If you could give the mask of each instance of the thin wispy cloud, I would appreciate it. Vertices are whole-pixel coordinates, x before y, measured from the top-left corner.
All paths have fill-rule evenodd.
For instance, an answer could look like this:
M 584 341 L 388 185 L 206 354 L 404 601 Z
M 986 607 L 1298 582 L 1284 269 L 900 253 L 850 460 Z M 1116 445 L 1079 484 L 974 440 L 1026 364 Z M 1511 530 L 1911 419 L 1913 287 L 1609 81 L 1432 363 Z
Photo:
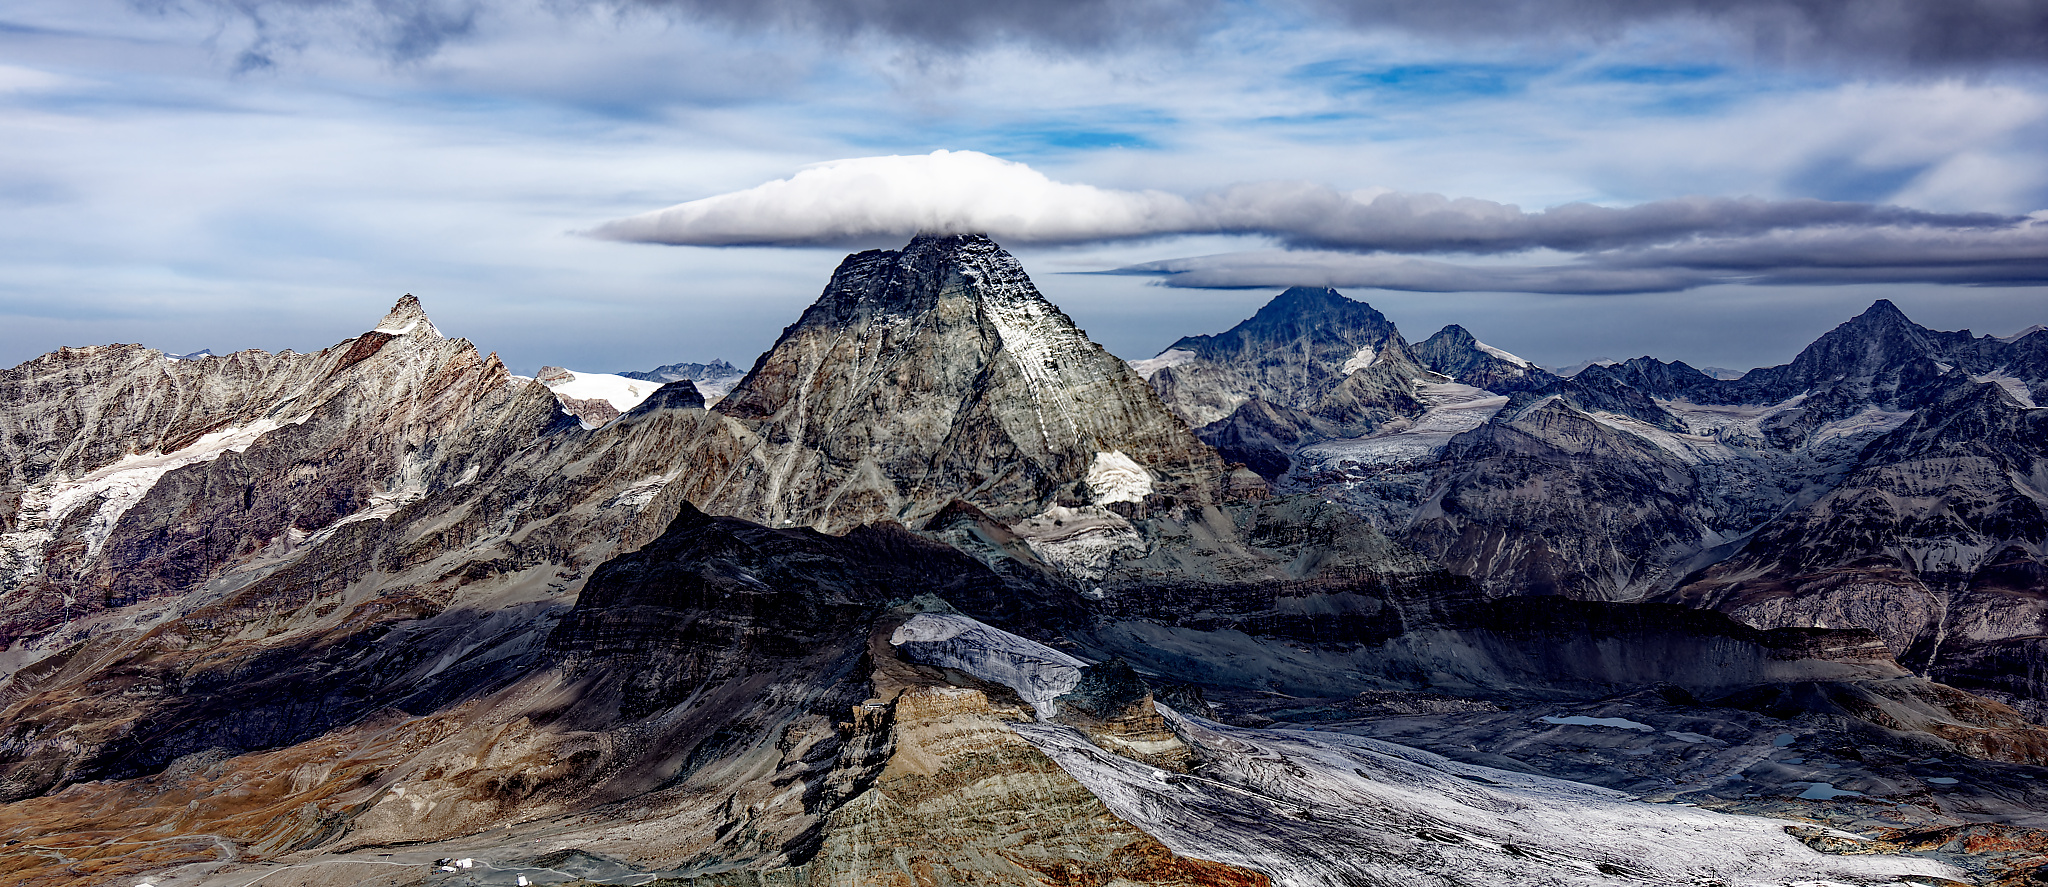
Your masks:
M 1285 286 L 1368 288 L 1415 292 L 1503 292 L 1602 295 L 1681 291 L 1714 282 L 1710 275 L 1684 269 L 1593 267 L 1582 265 L 1471 265 L 1402 256 L 1311 251 L 1262 250 L 1165 260 L 1123 267 L 1107 273 L 1159 276 L 1170 287 L 1220 289 L 1260 289 Z

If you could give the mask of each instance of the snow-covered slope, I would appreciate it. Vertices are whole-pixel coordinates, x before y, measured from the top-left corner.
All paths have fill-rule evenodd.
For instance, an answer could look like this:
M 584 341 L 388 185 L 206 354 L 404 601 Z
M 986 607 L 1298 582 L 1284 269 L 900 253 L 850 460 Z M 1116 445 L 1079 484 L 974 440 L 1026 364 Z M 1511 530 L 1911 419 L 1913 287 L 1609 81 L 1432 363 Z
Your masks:
M 1149 380 L 1161 369 L 1184 365 L 1199 359 L 1196 353 L 1188 349 L 1171 348 L 1152 358 L 1128 362 L 1144 378 Z
M 586 428 L 596 428 L 633 409 L 666 383 L 632 378 L 613 374 L 576 372 L 558 367 L 543 367 L 536 379 L 555 393 L 566 411 L 578 417 Z
M 611 374 L 565 371 L 562 376 L 540 377 L 540 381 L 560 396 L 579 399 L 603 399 L 622 413 L 629 411 L 660 387 L 662 383 L 644 381 Z
M 1050 718 L 1054 712 L 1053 700 L 1073 689 L 1079 680 L 1083 661 L 1042 644 L 998 629 L 962 614 L 917 614 L 894 632 L 890 641 L 907 658 L 917 662 L 953 668 L 1008 687 L 1033 706 L 1041 718 Z

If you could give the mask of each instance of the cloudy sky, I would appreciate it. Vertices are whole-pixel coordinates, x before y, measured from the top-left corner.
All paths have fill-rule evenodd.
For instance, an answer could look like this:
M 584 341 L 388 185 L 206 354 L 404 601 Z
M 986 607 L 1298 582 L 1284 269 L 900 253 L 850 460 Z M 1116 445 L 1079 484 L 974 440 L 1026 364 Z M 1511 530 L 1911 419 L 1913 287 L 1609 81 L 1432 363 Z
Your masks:
M 1727 368 L 1774 364 L 1877 297 L 1891 298 L 1925 325 L 2003 335 L 2048 320 L 2048 4 L 2037 0 L 1187 0 L 1030 0 L 974 5 L 930 0 L 13 0 L 0 10 L 0 366 L 64 345 L 134 340 L 165 349 L 318 348 L 368 328 L 400 293 L 419 294 L 445 333 L 467 336 L 526 374 L 547 363 L 605 372 L 720 357 L 745 365 L 810 301 L 848 249 L 898 244 L 916 229 L 986 230 L 1020 255 L 1043 291 L 1114 352 L 1145 358 L 1183 334 L 1223 330 L 1289 283 L 1331 284 L 1384 310 L 1414 340 L 1455 321 L 1489 342 L 1548 364 L 1644 354 Z

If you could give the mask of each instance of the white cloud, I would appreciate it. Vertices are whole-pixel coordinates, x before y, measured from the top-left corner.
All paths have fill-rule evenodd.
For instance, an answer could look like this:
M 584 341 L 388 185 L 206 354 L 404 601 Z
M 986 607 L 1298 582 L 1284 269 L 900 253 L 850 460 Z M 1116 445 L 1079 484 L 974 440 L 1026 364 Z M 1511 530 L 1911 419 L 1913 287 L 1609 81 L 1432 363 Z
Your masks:
M 1055 181 L 1027 166 L 976 152 L 939 150 L 930 155 L 870 157 L 831 161 L 806 167 L 789 178 L 612 222 L 594 232 L 611 239 L 691 245 L 834 244 L 927 232 L 986 233 L 1000 240 L 1033 243 L 1083 242 L 1189 230 L 1200 224 L 1200 215 L 1185 198 L 1159 191 L 1118 191 Z

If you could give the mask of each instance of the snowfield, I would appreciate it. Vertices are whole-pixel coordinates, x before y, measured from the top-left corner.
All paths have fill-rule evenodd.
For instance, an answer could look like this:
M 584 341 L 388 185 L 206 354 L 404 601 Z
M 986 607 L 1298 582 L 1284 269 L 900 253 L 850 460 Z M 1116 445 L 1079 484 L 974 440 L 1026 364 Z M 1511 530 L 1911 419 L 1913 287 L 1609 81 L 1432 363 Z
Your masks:
M 1169 367 L 1180 366 L 1198 359 L 1198 355 L 1193 351 L 1182 349 L 1169 349 L 1152 358 L 1129 362 L 1132 368 L 1149 381 L 1158 370 Z
M 1408 425 L 1390 424 L 1388 431 L 1362 438 L 1326 441 L 1303 448 L 1295 456 L 1298 465 L 1309 466 L 1335 464 L 1348 460 L 1364 464 L 1394 464 L 1431 460 L 1455 435 L 1480 427 L 1507 405 L 1508 397 L 1468 385 L 1444 382 L 1419 382 L 1416 389 L 1430 409 Z
M 570 379 L 543 383 L 559 396 L 581 400 L 602 399 L 608 402 L 621 413 L 629 412 L 665 383 L 639 380 L 611 374 L 569 371 Z

